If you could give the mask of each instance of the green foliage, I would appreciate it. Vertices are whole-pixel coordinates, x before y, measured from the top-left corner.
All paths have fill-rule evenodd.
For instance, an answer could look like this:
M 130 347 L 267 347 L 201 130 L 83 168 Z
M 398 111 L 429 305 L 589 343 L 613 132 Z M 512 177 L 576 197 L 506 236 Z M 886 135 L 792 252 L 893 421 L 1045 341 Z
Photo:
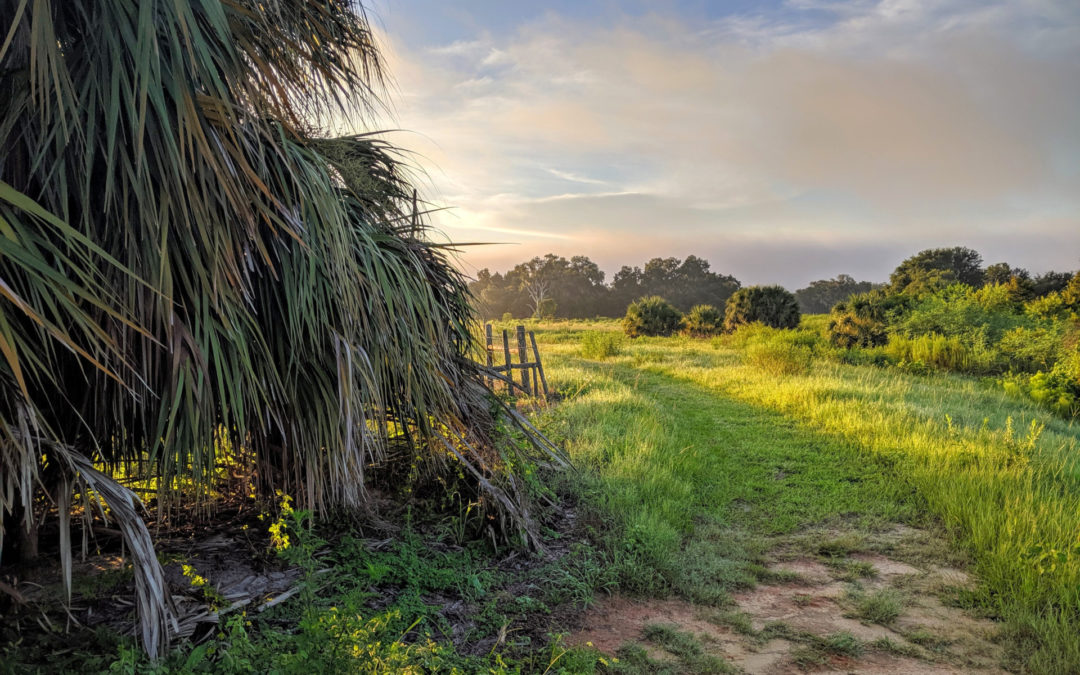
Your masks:
M 632 338 L 643 336 L 668 336 L 678 331 L 682 320 L 682 315 L 674 306 L 664 299 L 658 296 L 648 296 L 631 303 L 627 309 L 622 325 L 625 333 Z
M 799 325 L 800 315 L 798 304 L 795 296 L 780 286 L 756 286 L 739 289 L 729 298 L 725 308 L 725 330 L 732 331 L 743 325 L 758 322 L 774 328 L 794 328 Z
M 1045 372 L 1039 371 L 1032 375 L 1015 375 L 1001 379 L 1001 384 L 1007 392 L 1015 395 L 1026 396 L 1041 405 L 1067 418 L 1080 418 L 1080 352 L 1074 351 Z
M 801 313 L 827 313 L 837 304 L 846 300 L 851 296 L 871 291 L 875 285 L 869 282 L 859 282 L 849 275 L 842 274 L 833 279 L 811 282 L 807 288 L 796 290 L 795 295 L 798 301 Z
M 805 374 L 809 371 L 812 364 L 813 356 L 812 350 L 807 346 L 779 340 L 749 343 L 745 348 L 744 356 L 748 364 L 776 376 L 781 376 Z
M 701 338 L 714 336 L 720 334 L 723 328 L 723 316 L 719 310 L 711 305 L 702 304 L 693 306 L 683 319 L 683 330 L 688 335 Z
M 888 339 L 885 324 L 870 317 L 863 317 L 851 311 L 832 312 L 827 328 L 829 339 L 833 345 L 844 348 L 861 347 L 873 347 L 884 345 Z
M 506 313 L 522 317 L 558 318 L 615 317 L 621 315 L 634 299 L 654 295 L 664 297 L 683 312 L 696 304 L 722 305 L 741 284 L 733 277 L 711 271 L 708 261 L 692 255 L 683 260 L 676 258 L 652 258 L 642 267 L 623 266 L 613 277 L 610 284 L 604 283 L 605 273 L 586 256 L 562 257 L 551 253 L 518 264 L 504 273 L 481 269 L 469 287 L 483 316 L 488 319 Z
M 896 589 L 884 588 L 866 593 L 856 593 L 855 598 L 855 608 L 857 616 L 865 621 L 882 625 L 891 625 L 902 613 L 904 605 L 904 596 Z
M 978 287 L 984 283 L 984 273 L 981 267 L 982 261 L 981 255 L 972 249 L 960 247 L 923 250 L 903 261 L 890 276 L 890 288 L 893 293 L 906 293 L 918 296 L 935 290 L 943 286 L 958 283 Z
M 546 428 L 569 440 L 573 460 L 598 475 L 585 488 L 583 519 L 610 527 L 601 540 L 615 562 L 632 550 L 634 557 L 619 577 L 624 589 L 674 590 L 685 597 L 706 597 L 718 585 L 736 588 L 754 578 L 755 547 L 766 533 L 791 533 L 817 523 L 864 522 L 872 533 L 888 522 L 916 523 L 926 515 L 950 533 L 952 547 L 970 552 L 981 585 L 968 596 L 967 603 L 1000 618 L 1016 670 L 1075 672 L 1080 670 L 1077 618 L 1080 614 L 1080 558 L 1075 551 L 1080 524 L 1080 493 L 1076 488 L 1076 458 L 1080 452 L 1075 426 L 981 381 L 937 373 L 915 377 L 896 369 L 869 368 L 815 359 L 807 375 L 786 380 L 742 365 L 745 349 L 776 334 L 802 340 L 816 354 L 832 354 L 824 339 L 809 331 L 774 331 L 753 325 L 706 345 L 683 339 L 631 343 L 620 361 L 602 367 L 580 361 L 575 344 L 546 343 L 551 380 L 578 394 L 551 411 Z M 861 643 L 839 637 L 829 645 L 813 646 L 808 653 L 857 652 Z M 838 554 L 858 548 L 854 541 L 830 544 Z M 881 348 L 838 351 L 873 356 Z M 851 567 L 853 576 L 869 573 L 865 567 Z
M 399 460 L 430 480 L 464 468 L 511 531 L 536 536 L 527 508 L 504 473 L 524 448 L 489 445 L 497 411 L 469 354 L 474 318 L 465 280 L 449 260 L 446 247 L 432 244 L 398 151 L 371 133 L 328 139 L 326 127 L 380 106 L 381 59 L 361 4 L 352 2 L 171 1 L 134 3 L 85 0 L 6 3 L 0 105 L 0 274 L 5 288 L 0 308 L 0 513 L 34 513 L 32 502 L 48 489 L 66 530 L 72 497 L 81 494 L 86 515 L 102 497 L 134 558 L 143 642 L 152 653 L 164 649 L 171 603 L 133 494 L 111 478 L 120 475 L 149 486 L 165 511 L 213 496 L 218 467 L 231 453 L 253 463 L 254 489 L 264 499 L 283 488 L 307 508 L 366 508 L 373 473 L 397 471 Z
M 923 368 L 978 374 L 988 374 L 994 372 L 996 365 L 994 354 L 957 336 L 946 336 L 935 333 L 931 333 L 912 338 L 901 335 L 894 335 L 885 347 L 885 352 L 903 365 L 911 365 L 916 373 Z
M 609 331 L 591 331 L 583 334 L 581 340 L 581 349 L 583 358 L 600 360 L 619 355 L 623 347 L 625 338 L 622 334 Z

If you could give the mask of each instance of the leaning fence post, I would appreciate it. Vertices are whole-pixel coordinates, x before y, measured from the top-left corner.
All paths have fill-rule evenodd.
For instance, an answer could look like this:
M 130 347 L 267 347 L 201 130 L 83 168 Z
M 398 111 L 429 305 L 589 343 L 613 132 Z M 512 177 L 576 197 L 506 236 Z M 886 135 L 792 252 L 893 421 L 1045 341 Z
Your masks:
M 522 373 L 522 381 L 524 393 L 527 395 L 531 394 L 531 389 L 529 371 L 527 366 L 528 360 L 524 325 L 519 325 L 517 328 L 518 355 Z
M 508 396 L 513 394 L 513 372 L 511 362 L 511 354 L 509 346 L 509 338 L 507 329 L 503 329 L 502 334 L 507 380 L 506 387 Z
M 493 366 L 493 358 L 492 354 L 493 348 L 493 331 L 491 323 L 487 323 L 485 326 L 485 349 L 486 363 L 489 373 Z M 489 374 L 487 378 L 490 388 L 494 388 L 495 384 L 494 378 Z
M 530 330 L 529 335 L 531 340 L 537 371 L 539 376 L 545 398 L 549 397 L 548 387 L 545 376 L 540 355 L 538 350 L 534 332 Z

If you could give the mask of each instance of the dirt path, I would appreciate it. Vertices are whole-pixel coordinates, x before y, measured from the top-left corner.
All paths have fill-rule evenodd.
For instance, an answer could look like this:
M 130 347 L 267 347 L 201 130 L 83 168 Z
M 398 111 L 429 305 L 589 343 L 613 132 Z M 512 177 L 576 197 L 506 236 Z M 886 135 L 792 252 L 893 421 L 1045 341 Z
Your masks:
M 616 595 L 599 601 L 584 618 L 585 629 L 570 636 L 573 644 L 590 644 L 608 654 L 636 660 L 649 670 L 675 672 L 739 672 L 767 674 L 809 672 L 881 673 L 932 673 L 1001 672 L 1002 649 L 995 641 L 999 629 L 995 623 L 957 608 L 973 581 L 965 571 L 950 565 L 940 541 L 925 531 L 899 526 L 887 532 L 875 534 L 831 531 L 804 533 L 779 543 L 767 565 L 773 580 L 734 594 L 729 605 L 719 609 L 695 605 L 679 600 L 633 600 Z

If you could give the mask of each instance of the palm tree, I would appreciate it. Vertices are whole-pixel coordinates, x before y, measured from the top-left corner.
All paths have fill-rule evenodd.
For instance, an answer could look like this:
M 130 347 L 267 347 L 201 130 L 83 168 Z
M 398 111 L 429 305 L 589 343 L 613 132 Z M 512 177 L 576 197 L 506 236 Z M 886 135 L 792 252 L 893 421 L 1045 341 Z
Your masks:
M 362 6 L 347 0 L 0 0 L 0 271 L 0 511 L 33 530 L 44 494 L 58 506 L 66 580 L 71 584 L 67 518 L 73 494 L 85 499 L 86 512 L 102 497 L 124 533 L 135 563 L 142 641 L 150 654 L 167 648 L 171 613 L 162 575 L 133 494 L 114 479 L 118 472 L 157 478 L 157 506 L 164 512 L 183 497 L 176 485 L 209 486 L 223 448 L 243 448 L 253 457 L 260 492 L 286 491 L 314 510 L 365 507 L 367 470 L 403 458 L 431 475 L 463 468 L 494 510 L 527 539 L 534 537 L 525 499 L 508 470 L 510 448 L 494 444 L 495 412 L 469 353 L 473 316 L 465 283 L 441 248 L 427 241 L 409 181 L 391 147 L 369 134 L 326 140 L 319 129 L 333 119 L 363 123 L 380 105 L 382 63 Z M 533 434 L 534 450 L 552 452 Z

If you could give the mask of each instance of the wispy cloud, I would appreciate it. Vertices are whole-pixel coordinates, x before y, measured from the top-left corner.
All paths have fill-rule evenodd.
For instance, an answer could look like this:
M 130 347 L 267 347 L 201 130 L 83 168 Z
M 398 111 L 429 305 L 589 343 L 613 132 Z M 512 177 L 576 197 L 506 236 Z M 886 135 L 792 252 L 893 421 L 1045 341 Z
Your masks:
M 549 168 L 546 170 L 553 175 L 564 180 L 578 183 L 594 185 L 604 185 L 608 184 L 607 181 L 592 178 L 575 174 L 575 173 Z
M 452 236 L 478 228 L 529 239 L 511 250 L 469 253 L 469 258 L 501 265 L 544 250 L 553 240 L 599 259 L 601 248 L 633 256 L 624 263 L 674 251 L 665 245 L 714 250 L 740 278 L 769 273 L 792 285 L 836 273 L 834 256 L 811 256 L 764 273 L 738 254 L 739 246 L 786 246 L 796 240 L 841 251 L 878 242 L 896 257 L 933 244 L 960 243 L 1035 269 L 1076 266 L 1080 242 L 1080 28 L 1080 6 L 1065 2 L 1013 3 L 887 1 L 836 3 L 819 0 L 789 0 L 784 7 L 693 22 L 675 13 L 587 21 L 550 13 L 500 33 L 484 30 L 472 38 L 426 48 L 398 43 L 389 35 L 400 90 L 397 125 L 424 133 L 399 139 L 433 164 L 435 199 L 452 199 L 458 215 L 438 222 Z M 1062 244 L 1037 255 L 1012 238 L 1021 222 Z M 567 183 L 605 188 L 600 194 L 568 189 Z

